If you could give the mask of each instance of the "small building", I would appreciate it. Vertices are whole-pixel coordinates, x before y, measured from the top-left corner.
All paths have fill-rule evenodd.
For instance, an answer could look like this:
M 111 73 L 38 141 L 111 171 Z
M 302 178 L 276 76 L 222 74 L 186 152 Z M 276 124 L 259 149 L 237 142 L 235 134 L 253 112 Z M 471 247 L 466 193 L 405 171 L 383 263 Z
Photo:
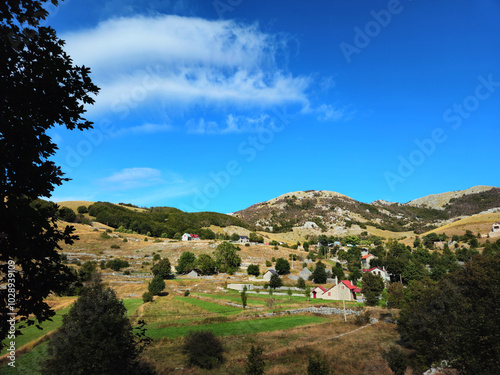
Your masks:
M 235 290 L 241 292 L 242 292 L 245 287 L 248 289 L 246 290 L 252 290 L 253 288 L 253 284 L 228 284 L 227 287 L 229 289 Z
M 489 237 L 500 237 L 500 222 L 495 222 L 492 226 L 492 228 L 490 232 L 489 233 Z
M 270 281 L 272 275 L 274 274 L 279 276 L 278 272 L 274 269 L 271 269 L 271 268 L 263 275 L 263 279 L 267 281 Z
M 318 286 L 317 286 L 311 290 L 311 298 L 315 299 L 317 298 L 322 299 L 323 294 L 327 291 L 325 288 L 320 285 Z
M 316 299 L 314 298 L 329 300 L 336 300 L 355 301 L 360 300 L 362 296 L 361 289 L 357 287 L 347 280 L 343 280 L 328 289 L 323 288 L 325 287 L 319 286 L 315 287 L 311 292 L 311 298 Z
M 362 265 L 362 267 L 366 268 L 366 269 L 370 268 L 370 262 L 374 259 L 378 259 L 375 255 L 369 254 L 365 254 L 367 255 L 363 255 L 361 259 Z
M 305 280 L 309 280 L 309 278 L 312 274 L 312 273 L 308 268 L 304 268 L 300 273 L 299 276 L 303 279 Z
M 200 235 L 194 234 L 184 233 L 182 236 L 182 241 L 197 241 L 202 239 L 198 236 Z
M 198 272 L 195 270 L 193 270 L 186 275 L 186 276 L 190 278 L 198 278 L 200 276 Z
M 240 236 L 239 240 L 237 241 L 238 243 L 243 244 L 250 243 L 249 237 L 247 236 Z
M 377 267 L 372 267 L 374 268 L 367 269 L 363 269 L 363 272 L 369 272 L 373 274 L 378 275 L 385 281 L 383 282 L 390 281 L 390 277 L 387 271 L 384 269 Z

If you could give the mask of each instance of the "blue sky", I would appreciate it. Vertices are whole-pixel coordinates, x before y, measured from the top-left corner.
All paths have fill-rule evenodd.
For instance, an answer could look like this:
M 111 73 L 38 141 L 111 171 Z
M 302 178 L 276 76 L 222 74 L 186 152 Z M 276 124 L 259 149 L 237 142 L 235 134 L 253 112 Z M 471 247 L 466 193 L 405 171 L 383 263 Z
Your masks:
M 334 190 L 366 203 L 378 199 L 405 202 L 425 195 L 483 185 L 500 186 L 498 155 L 500 135 L 500 2 L 496 0 L 386 1 L 295 1 L 225 0 L 207 1 L 71 0 L 62 2 L 46 20 L 66 42 L 66 49 L 76 64 L 91 67 L 93 80 L 101 89 L 94 106 L 88 107 L 87 117 L 95 123 L 93 131 L 80 132 L 54 128 L 50 132 L 60 149 L 54 159 L 72 180 L 55 189 L 52 199 L 124 202 L 145 206 L 172 206 L 188 211 L 233 212 L 291 191 L 306 190 Z

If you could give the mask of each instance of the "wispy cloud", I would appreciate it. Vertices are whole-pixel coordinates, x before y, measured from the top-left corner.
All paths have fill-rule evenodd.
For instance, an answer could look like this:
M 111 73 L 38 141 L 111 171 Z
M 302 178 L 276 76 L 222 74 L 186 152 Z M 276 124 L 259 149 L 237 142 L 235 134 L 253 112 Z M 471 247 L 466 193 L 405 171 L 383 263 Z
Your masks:
M 266 114 L 262 114 L 259 116 L 249 117 L 251 116 L 237 116 L 229 114 L 221 125 L 214 121 L 207 121 L 203 118 L 196 120 L 192 119 L 187 122 L 187 132 L 190 134 L 198 134 L 202 135 L 206 134 L 210 135 L 223 134 L 248 133 L 254 133 L 260 131 L 266 126 L 272 126 L 274 122 L 273 118 Z
M 166 124 L 153 124 L 147 123 L 142 125 L 125 128 L 120 129 L 115 132 L 110 134 L 113 137 L 128 135 L 144 135 L 162 133 L 171 132 L 175 129 L 173 126 Z
M 114 173 L 110 176 L 99 180 L 102 186 L 110 190 L 125 190 L 148 187 L 162 182 L 162 174 L 160 170 L 151 168 L 126 168 Z
M 148 101 L 157 100 L 175 105 L 179 103 L 187 105 L 205 103 L 227 104 L 241 106 L 269 106 L 287 103 L 301 103 L 307 106 L 308 100 L 305 92 L 310 83 L 309 77 L 292 75 L 284 72 L 277 58 L 286 52 L 287 38 L 282 35 L 273 35 L 262 32 L 257 24 L 247 25 L 231 20 L 207 20 L 199 18 L 164 15 L 158 16 L 140 16 L 111 19 L 100 23 L 97 27 L 64 35 L 69 53 L 77 63 L 91 66 L 101 89 L 94 108 L 104 110 L 117 105 L 117 100 L 135 96 L 140 97 L 147 95 Z M 154 73 L 145 68 L 155 66 Z
M 354 109 L 351 108 L 351 106 L 339 106 L 328 104 L 322 104 L 317 107 L 308 106 L 303 108 L 301 112 L 303 114 L 311 114 L 316 115 L 318 121 L 327 122 L 344 121 L 348 121 L 352 119 L 356 113 Z

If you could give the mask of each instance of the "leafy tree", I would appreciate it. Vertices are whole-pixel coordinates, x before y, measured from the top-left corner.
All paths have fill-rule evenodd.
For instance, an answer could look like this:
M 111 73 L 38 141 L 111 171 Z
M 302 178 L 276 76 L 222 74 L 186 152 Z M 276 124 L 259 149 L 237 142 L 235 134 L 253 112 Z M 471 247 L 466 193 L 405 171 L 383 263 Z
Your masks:
M 149 292 L 144 292 L 142 296 L 143 302 L 144 303 L 152 302 L 154 297 L 154 294 L 148 291 Z
M 245 285 L 241 293 L 241 299 L 243 308 L 245 309 L 247 305 L 247 297 L 248 297 L 246 293 L 247 292 L 247 288 Z
M 237 255 L 237 251 L 234 245 L 228 242 L 224 242 L 219 244 L 214 252 L 214 256 L 217 267 L 220 272 L 232 274 L 237 270 L 241 263 L 241 258 Z
M 258 265 L 256 265 L 250 264 L 247 269 L 247 273 L 250 275 L 259 276 L 260 274 L 260 270 Z
M 384 283 L 382 278 L 378 275 L 376 275 L 370 272 L 366 272 L 362 277 L 362 288 L 363 294 L 365 298 L 366 304 L 369 306 L 375 306 L 378 302 L 378 300 L 384 288 Z
M 183 347 L 183 351 L 187 356 L 189 366 L 197 366 L 204 369 L 212 369 L 221 365 L 224 361 L 223 355 L 224 351 L 221 341 L 210 331 L 191 331 L 185 338 Z
M 308 301 L 309 301 L 310 297 L 311 290 L 310 286 L 306 286 L 305 291 L 304 289 L 304 294 Z
M 83 206 L 79 206 L 77 209 L 77 211 L 79 214 L 83 214 L 88 213 L 88 210 L 86 206 L 82 205 Z
M 272 274 L 270 279 L 269 286 L 271 289 L 275 289 L 281 287 L 282 285 L 282 281 L 279 275 L 273 274 Z
M 76 128 L 82 130 L 91 128 L 91 123 L 82 117 L 85 111 L 84 105 L 93 103 L 92 96 L 98 92 L 98 87 L 91 82 L 89 68 L 74 66 L 71 59 L 63 50 L 64 43 L 58 38 L 54 29 L 39 24 L 48 14 L 44 7 L 48 0 L 30 0 L 22 1 L 10 0 L 0 6 L 0 103 L 0 150 L 2 170 L 0 177 L 0 220 L 2 224 L 0 240 L 0 284 L 5 284 L 7 280 L 9 261 L 16 264 L 16 299 L 17 317 L 26 320 L 41 322 L 53 316 L 55 312 L 43 301 L 49 294 L 63 291 L 72 275 L 68 268 L 61 263 L 58 251 L 60 241 L 71 245 L 76 239 L 73 227 L 67 226 L 62 229 L 57 224 L 58 213 L 57 206 L 52 204 L 41 204 L 38 198 L 50 196 L 55 187 L 66 181 L 60 167 L 50 160 L 58 148 L 46 132 L 56 124 L 71 130 Z M 0 316 L 7 316 L 8 308 L 7 293 L 2 293 L 0 299 Z M 0 344 L 6 336 L 9 326 L 7 320 L 3 319 L 0 324 Z M 51 1 L 56 6 L 58 1 Z
M 420 262 L 413 260 L 411 260 L 406 266 L 403 271 L 401 275 L 405 283 L 407 283 L 410 281 L 417 280 L 421 280 L 425 277 L 428 276 L 428 272 L 421 262 L 420 264 Z
M 437 283 L 427 279 L 411 283 L 405 294 L 405 302 L 398 320 L 398 329 L 404 342 L 416 351 L 417 358 L 424 368 L 446 359 L 450 367 L 457 369 L 461 374 L 497 374 L 500 355 L 500 328 L 497 323 L 499 310 L 498 287 L 500 283 L 500 255 L 485 257 L 478 255 L 455 272 L 444 277 Z
M 245 365 L 245 375 L 263 375 L 265 367 L 265 361 L 263 355 L 263 347 L 255 347 L 252 345 L 249 353 L 247 357 L 247 361 Z
M 76 218 L 76 215 L 73 210 L 67 207 L 64 206 L 59 209 L 59 218 L 64 221 L 72 223 L 75 222 Z
M 402 307 L 404 303 L 404 288 L 402 284 L 398 282 L 395 282 L 390 284 L 387 290 L 388 294 L 388 297 L 387 304 L 389 308 L 396 308 L 398 309 Z
M 96 262 L 92 261 L 86 261 L 81 267 L 79 271 L 78 272 L 78 277 L 79 277 L 81 281 L 89 281 L 92 275 L 96 272 L 97 272 L 97 267 Z
M 306 285 L 305 280 L 301 277 L 299 277 L 297 281 L 297 287 L 303 289 L 305 289 Z
M 121 269 L 122 268 L 129 267 L 129 263 L 126 261 L 117 258 L 115 259 L 109 260 L 106 264 L 106 268 L 110 268 L 111 269 L 114 271 L 120 271 Z
M 321 261 L 318 261 L 314 270 L 312 274 L 312 278 L 315 284 L 322 284 L 326 283 L 327 279 L 327 276 L 325 266 Z
M 165 283 L 161 275 L 156 275 L 148 285 L 148 290 L 154 295 L 159 295 L 165 288 Z
M 239 234 L 235 233 L 233 233 L 230 238 L 231 238 L 231 241 L 239 241 L 240 237 Z
M 362 278 L 363 275 L 361 270 L 358 266 L 354 266 L 350 265 L 349 269 L 350 269 L 349 279 L 352 283 L 356 284 L 358 279 Z
M 164 279 L 166 279 L 171 276 L 172 273 L 171 268 L 171 264 L 169 260 L 165 257 L 156 264 L 153 266 L 151 270 L 154 276 L 158 275 Z
M 96 276 L 89 287 L 83 289 L 82 294 L 71 308 L 68 314 L 63 317 L 63 323 L 59 330 L 53 335 L 48 344 L 48 357 L 42 364 L 41 374 L 59 374 L 63 375 L 84 374 L 147 374 L 152 372 L 139 364 L 138 357 L 147 342 L 144 338 L 144 329 L 141 336 L 134 335 L 132 326 L 126 314 L 127 310 L 111 288 L 105 286 L 100 282 L 100 278 Z
M 404 375 L 406 371 L 408 365 L 408 361 L 404 353 L 400 348 L 395 346 L 391 346 L 388 350 L 382 353 L 382 357 L 386 360 L 392 372 L 396 375 Z
M 315 356 L 309 356 L 308 362 L 307 373 L 309 375 L 331 375 L 332 373 L 326 360 L 318 355 L 313 355 Z
M 215 262 L 211 256 L 207 254 L 201 254 L 196 261 L 196 268 L 200 271 L 202 275 L 212 275 L 216 273 L 216 266 Z
M 179 274 L 186 274 L 190 272 L 195 268 L 196 264 L 196 259 L 194 254 L 190 252 L 183 252 L 180 257 L 177 263 L 176 269 Z
M 284 275 L 290 273 L 290 265 L 288 261 L 283 258 L 278 258 L 276 262 L 275 267 L 276 271 L 281 275 Z
M 336 276 L 339 281 L 344 279 L 345 276 L 342 265 L 338 262 L 336 262 L 335 266 L 332 267 L 332 275 L 333 279 Z

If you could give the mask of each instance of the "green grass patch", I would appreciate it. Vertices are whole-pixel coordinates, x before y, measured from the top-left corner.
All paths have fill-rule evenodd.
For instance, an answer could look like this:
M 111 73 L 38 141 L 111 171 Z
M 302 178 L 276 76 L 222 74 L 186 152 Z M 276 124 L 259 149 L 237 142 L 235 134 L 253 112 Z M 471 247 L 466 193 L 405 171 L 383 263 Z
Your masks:
M 62 319 L 64 314 L 69 313 L 70 307 L 65 308 L 65 309 L 57 311 L 55 316 L 52 317 L 52 321 L 45 321 L 39 325 L 43 328 L 42 330 L 38 329 L 35 325 L 27 326 L 21 329 L 21 334 L 15 338 L 16 348 L 18 349 L 27 344 L 58 328 L 62 323 Z M 7 338 L 2 342 L 5 344 L 13 340 Z M 17 327 L 26 325 L 26 323 L 17 323 Z
M 143 304 L 143 300 L 138 298 L 131 298 L 127 299 L 123 299 L 123 301 L 124 305 L 127 310 L 127 316 L 131 316 L 137 309 L 137 308 Z
M 237 321 L 199 325 L 194 327 L 190 326 L 176 327 L 154 328 L 154 324 L 148 327 L 148 336 L 154 339 L 159 339 L 165 337 L 174 339 L 185 335 L 192 330 L 209 330 L 218 336 L 239 335 L 252 334 L 271 331 L 284 330 L 303 325 L 323 323 L 330 321 L 330 319 L 321 317 L 293 315 L 289 316 L 250 320 Z
M 28 374 L 33 375 L 40 375 L 40 362 L 46 358 L 47 352 L 47 341 L 34 348 L 29 352 L 22 355 L 16 359 L 15 364 L 16 367 L 12 367 L 7 364 L 3 365 L 0 369 L 0 373 L 6 375 L 24 375 Z
M 194 305 L 203 309 L 208 312 L 220 314 L 225 315 L 232 315 L 240 313 L 242 310 L 239 308 L 231 306 L 225 306 L 212 302 L 201 300 L 194 298 L 185 297 L 181 297 L 175 296 L 175 300 Z

